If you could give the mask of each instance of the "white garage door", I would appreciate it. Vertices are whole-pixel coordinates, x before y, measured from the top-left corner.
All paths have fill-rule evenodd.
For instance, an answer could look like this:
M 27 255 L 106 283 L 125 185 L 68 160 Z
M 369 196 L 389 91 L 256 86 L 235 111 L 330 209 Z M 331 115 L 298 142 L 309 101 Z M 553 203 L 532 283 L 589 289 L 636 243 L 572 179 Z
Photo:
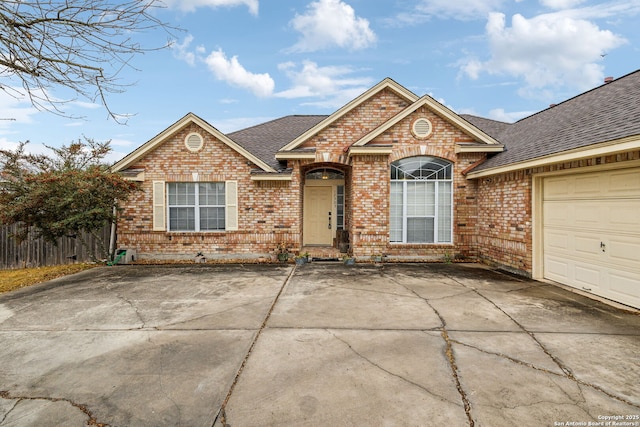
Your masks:
M 635 307 L 640 308 L 640 168 L 634 168 L 582 174 L 548 177 L 543 180 L 543 228 L 544 250 L 544 277 L 583 290 Z

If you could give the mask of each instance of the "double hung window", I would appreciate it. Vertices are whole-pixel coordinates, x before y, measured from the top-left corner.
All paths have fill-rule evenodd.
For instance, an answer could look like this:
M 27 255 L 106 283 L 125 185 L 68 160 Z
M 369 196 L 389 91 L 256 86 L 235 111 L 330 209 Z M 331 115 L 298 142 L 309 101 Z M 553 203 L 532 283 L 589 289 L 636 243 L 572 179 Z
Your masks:
M 397 243 L 452 243 L 452 163 L 444 159 L 433 157 L 421 156 L 402 159 L 392 163 L 391 168 L 391 196 L 390 241 Z
M 225 182 L 215 182 L 211 183 L 167 183 L 168 201 L 168 223 L 170 231 L 204 231 L 225 230 Z

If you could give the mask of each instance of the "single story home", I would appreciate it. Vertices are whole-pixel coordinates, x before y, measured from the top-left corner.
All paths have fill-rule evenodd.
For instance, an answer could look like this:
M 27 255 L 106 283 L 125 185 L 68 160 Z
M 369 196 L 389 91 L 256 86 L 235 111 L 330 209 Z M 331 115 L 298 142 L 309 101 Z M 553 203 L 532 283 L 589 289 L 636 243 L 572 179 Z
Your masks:
M 142 190 L 124 204 L 118 225 L 118 246 L 135 250 L 138 259 L 177 260 L 194 258 L 199 252 L 209 259 L 266 259 L 281 251 L 322 254 L 348 252 L 361 261 L 379 253 L 394 261 L 468 260 L 485 262 L 528 277 L 550 280 L 640 308 L 640 69 L 512 124 L 453 112 L 429 96 L 419 97 L 388 77 L 331 115 L 291 115 L 225 135 L 196 114 L 187 114 L 114 165 L 114 170 L 141 183 Z

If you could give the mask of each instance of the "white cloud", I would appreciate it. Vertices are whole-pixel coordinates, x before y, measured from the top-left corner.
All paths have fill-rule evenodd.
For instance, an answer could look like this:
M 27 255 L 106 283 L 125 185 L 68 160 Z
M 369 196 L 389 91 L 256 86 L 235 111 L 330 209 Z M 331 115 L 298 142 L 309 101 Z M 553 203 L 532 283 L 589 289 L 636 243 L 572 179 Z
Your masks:
M 292 88 L 279 92 L 274 96 L 288 99 L 316 97 L 320 101 L 303 103 L 303 105 L 311 105 L 324 108 L 334 108 L 339 107 L 356 97 L 371 87 L 372 81 L 368 78 L 359 78 L 347 77 L 355 71 L 349 67 L 339 67 L 335 66 L 319 67 L 314 61 L 303 61 L 300 67 L 292 62 L 280 64 L 279 69 L 283 71 L 292 82 Z
M 247 128 L 255 125 L 265 123 L 274 119 L 276 117 L 270 117 L 265 116 L 261 117 L 246 117 L 226 118 L 218 119 L 214 121 L 216 129 L 226 134 L 239 130 Z
M 39 143 L 33 143 L 29 142 L 24 148 L 24 152 L 30 154 L 52 154 L 51 150 L 43 144 Z M 0 138 L 0 149 L 7 150 L 14 150 L 18 147 L 19 143 L 6 138 Z M 25 140 L 20 142 L 26 142 Z
M 210 70 L 217 78 L 230 84 L 250 91 L 257 96 L 262 97 L 270 96 L 273 92 L 275 84 L 273 80 L 268 73 L 260 74 L 251 73 L 244 68 L 239 62 L 236 56 L 228 59 L 223 51 L 219 49 L 210 53 L 204 60 Z
M 195 66 L 196 60 L 196 53 L 189 51 L 189 47 L 194 38 L 190 33 L 185 38 L 181 44 L 177 40 L 173 40 L 170 46 L 171 49 L 175 58 L 184 61 L 191 66 Z
M 33 107 L 28 98 L 22 94 L 23 88 L 4 87 L 0 92 L 0 132 L 9 128 L 12 124 L 23 123 L 33 123 L 33 116 L 39 112 L 35 107 Z
M 101 108 L 101 105 L 97 103 L 74 100 L 75 101 L 70 101 L 70 104 L 84 109 L 97 109 Z
M 234 86 L 249 90 L 255 95 L 261 97 L 266 97 L 271 95 L 274 89 L 275 83 L 268 73 L 258 74 L 250 72 L 243 67 L 236 56 L 228 59 L 225 53 L 220 49 L 212 52 L 206 56 L 206 49 L 202 46 L 196 47 L 194 51 L 190 50 L 190 46 L 194 39 L 193 35 L 189 35 L 180 43 L 174 41 L 172 45 L 173 54 L 175 58 L 184 61 L 191 66 L 195 66 L 198 62 L 205 63 L 210 71 L 214 74 L 216 78 Z
M 447 104 L 445 99 L 441 97 L 437 97 L 437 96 L 432 93 L 434 92 L 429 92 L 428 95 L 442 105 L 454 112 L 458 112 L 457 111 L 453 106 Z
M 475 80 L 479 78 L 481 73 L 484 68 L 484 64 L 476 58 L 469 58 L 461 63 L 461 70 L 466 74 L 472 79 Z
M 568 9 L 576 6 L 584 2 L 586 0 L 540 0 L 541 4 L 546 7 L 557 10 Z
M 535 113 L 535 111 L 526 111 L 512 112 L 508 112 L 501 108 L 496 108 L 498 109 L 493 109 L 489 111 L 488 118 L 495 120 L 510 123 L 512 123 L 521 119 L 529 116 Z
M 300 39 L 290 50 L 296 52 L 311 52 L 336 46 L 350 50 L 356 50 L 366 48 L 376 43 L 376 36 L 369 26 L 369 22 L 366 18 L 357 17 L 353 8 L 349 5 L 339 0 L 319 0 L 309 4 L 307 11 L 304 15 L 296 15 L 291 22 L 292 27 L 303 35 Z
M 422 0 L 416 7 L 416 12 L 442 19 L 452 19 L 464 21 L 478 19 L 483 19 L 491 12 L 499 10 L 505 0 Z
M 1 139 L 0 137 L 0 150 L 4 150 L 11 151 L 15 150 L 18 146 L 18 142 L 11 141 L 6 138 L 2 137 Z
M 139 143 L 126 139 L 122 138 L 113 138 L 111 139 L 110 140 L 110 144 L 113 148 L 113 146 L 122 147 L 130 147 L 134 146 Z
M 185 12 L 194 12 L 197 8 L 202 7 L 216 8 L 221 7 L 233 7 L 245 5 L 247 6 L 251 14 L 256 15 L 258 14 L 259 4 L 259 0 L 165 0 L 165 2 L 169 7 L 178 9 Z
M 553 15 L 560 17 L 564 17 L 576 19 L 585 19 L 589 20 L 602 19 L 614 17 L 628 17 L 636 15 L 640 13 L 640 0 L 624 0 L 620 1 L 612 1 L 594 4 L 595 5 L 567 9 L 554 12 Z
M 501 13 L 491 13 L 486 26 L 486 32 L 490 44 L 491 58 L 483 62 L 476 58 L 469 58 L 461 66 L 461 71 L 472 79 L 477 79 L 482 73 L 497 74 L 504 74 L 524 79 L 526 85 L 520 92 L 524 95 L 540 94 L 541 90 L 567 84 L 579 90 L 585 90 L 602 82 L 604 68 L 599 63 L 602 54 L 623 44 L 625 40 L 609 31 L 601 29 L 593 23 L 583 19 L 577 19 L 562 13 L 545 14 L 528 19 L 519 14 L 512 16 L 511 28 L 506 26 L 505 15 Z

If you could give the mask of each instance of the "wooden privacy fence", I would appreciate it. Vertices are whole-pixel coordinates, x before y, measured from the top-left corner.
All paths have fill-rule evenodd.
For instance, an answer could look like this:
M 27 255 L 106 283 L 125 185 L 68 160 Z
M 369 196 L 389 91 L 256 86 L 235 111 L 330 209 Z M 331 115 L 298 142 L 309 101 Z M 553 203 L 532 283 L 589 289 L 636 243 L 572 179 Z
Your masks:
M 47 266 L 90 261 L 105 258 L 98 239 L 91 235 L 84 233 L 77 238 L 69 237 L 59 238 L 57 247 L 41 238 L 30 238 L 19 244 L 11 235 L 17 230 L 18 224 L 6 226 L 0 225 L 0 269 Z M 99 234 L 108 247 L 110 234 L 110 226 L 106 225 Z M 82 244 L 82 238 L 87 245 Z

